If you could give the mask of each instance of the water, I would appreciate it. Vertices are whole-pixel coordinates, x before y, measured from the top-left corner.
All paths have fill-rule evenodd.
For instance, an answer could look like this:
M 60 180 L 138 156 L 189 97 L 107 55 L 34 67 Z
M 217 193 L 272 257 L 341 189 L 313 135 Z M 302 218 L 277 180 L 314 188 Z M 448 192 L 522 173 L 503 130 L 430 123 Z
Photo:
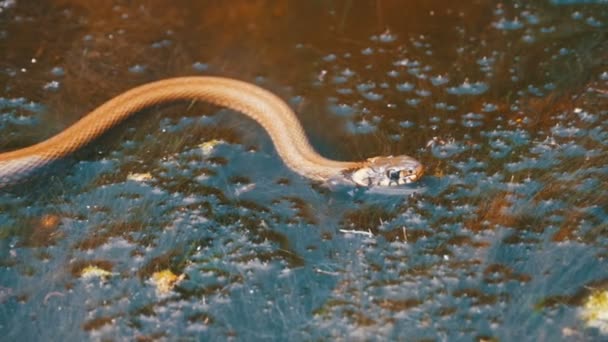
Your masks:
M 325 2 L 278 1 L 271 4 L 171 1 L 97 3 L 63 0 L 34 5 L 23 1 L 0 2 L 0 85 L 0 151 L 31 145 L 58 132 L 107 99 L 135 85 L 162 78 L 181 75 L 222 75 L 254 82 L 278 94 L 296 109 L 314 146 L 327 157 L 348 161 L 383 154 L 409 154 L 421 160 L 429 169 L 421 183 L 425 190 L 412 195 L 385 195 L 350 189 L 331 191 L 298 176 L 284 166 L 262 128 L 234 113 L 202 104 L 179 104 L 148 109 L 35 181 L 0 193 L 0 331 L 7 339 L 44 340 L 112 339 L 295 340 L 326 339 L 371 340 L 598 340 L 607 339 L 606 304 L 594 315 L 593 305 L 607 290 L 608 80 L 606 31 L 608 8 L 603 1 L 482 2 L 446 5 L 443 1 Z M 163 292 L 154 280 L 171 270 L 176 282 Z

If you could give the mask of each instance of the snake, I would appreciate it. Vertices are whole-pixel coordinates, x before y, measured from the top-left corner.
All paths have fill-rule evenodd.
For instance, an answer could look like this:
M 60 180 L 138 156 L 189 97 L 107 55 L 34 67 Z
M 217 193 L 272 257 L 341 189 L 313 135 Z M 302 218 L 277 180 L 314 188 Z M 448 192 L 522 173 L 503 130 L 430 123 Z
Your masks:
M 289 105 L 275 94 L 256 85 L 235 79 L 212 76 L 187 76 L 164 79 L 141 85 L 121 93 L 96 108 L 67 128 L 48 139 L 30 146 L 6 152 L 0 153 L 0 188 L 13 186 L 34 177 L 39 171 L 52 164 L 67 157 L 77 150 L 88 144 L 132 115 L 152 106 L 179 101 L 203 101 L 244 114 L 259 123 L 269 135 L 278 154 L 287 167 L 303 177 L 329 185 L 344 184 L 365 187 L 387 188 L 411 183 L 420 179 L 424 172 L 422 164 L 415 159 L 406 155 L 373 157 L 360 161 L 337 161 L 323 157 L 312 147 L 298 118 Z

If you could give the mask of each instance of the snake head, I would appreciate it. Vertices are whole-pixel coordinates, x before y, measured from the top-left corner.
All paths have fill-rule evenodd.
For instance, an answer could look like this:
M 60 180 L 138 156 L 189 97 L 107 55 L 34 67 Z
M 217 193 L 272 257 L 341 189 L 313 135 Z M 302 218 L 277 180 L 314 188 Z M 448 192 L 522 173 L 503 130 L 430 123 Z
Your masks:
M 368 187 L 376 186 L 383 187 L 398 186 L 411 183 L 420 179 L 424 172 L 422 164 L 416 160 L 408 156 L 403 155 L 401 156 L 375 157 L 369 158 L 363 166 L 352 173 L 352 179 L 357 185 Z

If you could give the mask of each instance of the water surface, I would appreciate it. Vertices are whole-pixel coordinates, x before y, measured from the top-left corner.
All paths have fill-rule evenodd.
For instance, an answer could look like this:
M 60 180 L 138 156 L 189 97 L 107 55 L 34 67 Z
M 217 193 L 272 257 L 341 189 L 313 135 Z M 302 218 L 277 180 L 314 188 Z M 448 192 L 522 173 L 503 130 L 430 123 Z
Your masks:
M 355 160 L 377 155 L 409 154 L 426 164 L 425 191 L 409 196 L 387 196 L 349 188 L 333 192 L 296 175 L 283 164 L 262 128 L 238 114 L 200 103 L 185 103 L 148 109 L 35 180 L 0 193 L 0 333 L 10 340 L 154 340 L 158 339 L 243 340 L 599 340 L 608 338 L 608 323 L 588 311 L 593 301 L 608 290 L 608 186 L 608 7 L 604 1 L 476 1 L 466 4 L 437 1 L 198 1 L 99 2 L 60 0 L 38 3 L 0 0 L 0 152 L 23 147 L 52 136 L 109 98 L 136 85 L 168 77 L 186 75 L 221 75 L 256 83 L 285 99 L 297 112 L 314 147 L 330 159 Z M 156 279 L 173 274 L 176 280 L 163 291 Z

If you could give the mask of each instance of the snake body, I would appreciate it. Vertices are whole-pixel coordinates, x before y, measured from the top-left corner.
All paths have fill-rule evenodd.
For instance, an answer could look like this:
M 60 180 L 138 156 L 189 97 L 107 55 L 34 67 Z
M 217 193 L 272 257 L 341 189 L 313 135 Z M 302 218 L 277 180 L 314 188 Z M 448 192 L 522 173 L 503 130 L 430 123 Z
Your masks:
M 358 162 L 334 161 L 319 155 L 311 146 L 297 117 L 288 105 L 276 95 L 255 85 L 233 79 L 218 77 L 179 77 L 154 82 L 133 88 L 109 100 L 69 127 L 51 138 L 31 146 L 0 154 L 0 188 L 14 184 L 29 178 L 40 169 L 65 157 L 92 141 L 133 114 L 151 106 L 181 100 L 195 100 L 204 101 L 240 112 L 255 120 L 268 132 L 279 155 L 287 166 L 300 175 L 319 182 L 340 181 L 366 186 L 390 186 L 416 181 L 423 173 L 421 164 L 411 157 L 378 157 Z

